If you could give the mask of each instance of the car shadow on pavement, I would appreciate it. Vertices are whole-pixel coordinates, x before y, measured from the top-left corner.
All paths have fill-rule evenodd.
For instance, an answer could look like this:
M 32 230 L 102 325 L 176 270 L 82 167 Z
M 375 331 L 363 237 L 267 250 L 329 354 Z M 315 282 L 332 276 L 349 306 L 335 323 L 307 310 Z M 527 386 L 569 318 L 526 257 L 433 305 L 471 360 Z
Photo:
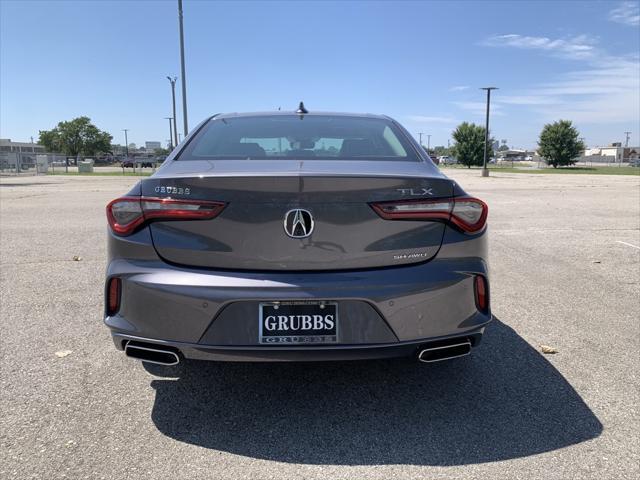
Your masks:
M 401 464 L 430 465 L 460 465 L 503 460 L 531 455 L 558 449 L 597 437 L 602 431 L 602 425 L 582 399 L 551 363 L 522 339 L 513 329 L 497 320 L 488 327 L 482 344 L 470 356 L 446 362 L 423 364 L 405 359 L 368 362 L 312 363 L 282 364 L 188 362 L 178 370 L 179 378 L 153 380 L 151 384 L 157 393 L 151 419 L 162 433 L 179 441 L 259 459 L 308 464 L 366 465 Z M 148 370 L 156 375 L 163 372 L 151 365 Z

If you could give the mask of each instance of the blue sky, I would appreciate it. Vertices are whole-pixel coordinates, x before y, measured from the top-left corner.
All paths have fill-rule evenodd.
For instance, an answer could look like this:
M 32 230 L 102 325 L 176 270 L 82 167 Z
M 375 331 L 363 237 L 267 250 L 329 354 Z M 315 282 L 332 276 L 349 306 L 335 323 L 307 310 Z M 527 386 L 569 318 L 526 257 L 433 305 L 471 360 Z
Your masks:
M 632 131 L 631 144 L 640 144 L 640 29 L 639 2 L 578 1 L 416 2 L 212 2 L 184 0 L 189 127 L 216 112 L 294 109 L 302 99 L 310 110 L 325 110 L 384 113 L 403 123 L 412 133 L 431 134 L 431 145 L 446 145 L 454 126 L 463 120 L 484 123 L 484 93 L 477 88 L 488 85 L 501 87 L 492 97 L 492 134 L 516 147 L 533 147 L 543 124 L 562 118 L 573 120 L 590 146 L 624 140 L 624 131 Z M 171 114 L 170 87 L 165 75 L 180 75 L 176 1 L 30 1 L 0 0 L 0 137 L 23 142 L 61 121 L 85 114 L 114 136 L 114 143 L 124 143 L 122 128 L 129 128 L 129 140 L 141 145 L 146 140 L 168 140 L 167 116 Z

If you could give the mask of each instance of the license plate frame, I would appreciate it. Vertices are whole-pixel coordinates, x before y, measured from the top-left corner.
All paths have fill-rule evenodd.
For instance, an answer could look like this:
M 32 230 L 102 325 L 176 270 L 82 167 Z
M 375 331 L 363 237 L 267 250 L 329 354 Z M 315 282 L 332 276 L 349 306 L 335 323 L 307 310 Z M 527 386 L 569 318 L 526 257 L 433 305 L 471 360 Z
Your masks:
M 275 301 L 259 303 L 259 336 L 258 340 L 261 345 L 272 345 L 276 346 L 293 345 L 325 345 L 338 343 L 339 326 L 338 303 L 333 301 L 317 301 Z M 279 334 L 281 324 L 276 317 L 276 332 L 271 331 L 265 321 L 270 316 L 277 316 L 278 312 L 282 316 L 288 316 L 287 327 L 291 321 L 294 327 L 297 320 L 298 329 L 286 328 L 286 333 Z M 311 327 L 318 327 L 318 319 L 313 316 L 318 315 L 323 316 L 321 329 L 311 328 L 303 331 L 305 319 L 299 316 L 311 316 Z M 333 328 L 326 328 L 329 324 L 329 319 L 334 321 Z M 273 320 L 269 320 L 269 325 L 273 325 Z M 291 315 L 298 318 L 290 319 Z M 331 319 L 327 317 L 332 315 Z

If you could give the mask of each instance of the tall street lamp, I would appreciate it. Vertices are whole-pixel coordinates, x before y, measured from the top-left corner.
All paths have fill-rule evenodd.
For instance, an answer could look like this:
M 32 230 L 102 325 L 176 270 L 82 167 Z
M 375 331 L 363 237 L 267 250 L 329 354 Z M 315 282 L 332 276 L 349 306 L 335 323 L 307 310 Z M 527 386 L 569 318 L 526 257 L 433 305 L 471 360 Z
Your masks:
M 125 136 L 125 145 L 126 157 L 128 160 L 129 156 L 128 139 L 127 135 L 128 129 L 123 129 Z
M 170 135 L 169 140 L 170 150 L 173 150 L 174 146 L 173 134 L 172 121 L 172 119 L 175 123 L 175 117 L 165 117 L 163 118 L 169 120 Z
M 188 134 L 187 106 L 186 91 L 186 80 L 185 69 L 184 46 L 183 17 L 182 0 L 178 0 L 179 33 L 180 43 L 181 74 L 182 101 L 183 105 L 183 130 L 185 138 Z M 174 117 L 175 119 L 175 112 Z
M 482 87 L 481 89 L 487 91 L 486 112 L 485 137 L 484 158 L 483 162 L 482 177 L 489 177 L 489 172 L 487 168 L 488 151 L 489 131 L 489 125 L 490 103 L 490 99 L 491 91 L 499 88 L 496 87 Z
M 176 113 L 175 89 L 175 84 L 178 77 L 174 77 L 166 76 L 171 85 L 172 92 L 173 122 L 173 126 L 174 136 L 172 140 L 173 145 L 178 145 L 177 136 Z

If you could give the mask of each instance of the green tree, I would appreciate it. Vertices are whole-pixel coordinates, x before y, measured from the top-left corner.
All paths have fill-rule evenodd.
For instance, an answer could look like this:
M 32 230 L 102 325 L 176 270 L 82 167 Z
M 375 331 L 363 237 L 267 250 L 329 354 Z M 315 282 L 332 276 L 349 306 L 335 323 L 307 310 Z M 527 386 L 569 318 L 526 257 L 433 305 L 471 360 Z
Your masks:
M 483 165 L 484 158 L 485 138 L 485 128 L 481 126 L 463 121 L 452 134 L 455 143 L 451 149 L 453 155 L 457 158 L 458 162 L 470 168 L 472 166 L 479 166 Z M 490 136 L 489 141 L 489 157 L 493 154 L 492 146 L 494 141 Z
M 436 156 L 443 156 L 450 155 L 450 149 L 446 147 L 442 146 L 435 146 L 433 150 Z
M 154 154 L 157 156 L 165 156 L 169 155 L 170 151 L 169 149 L 161 148 L 157 148 L 155 149 L 154 150 Z
M 560 120 L 551 124 L 546 124 L 543 128 L 538 141 L 538 154 L 545 159 L 547 163 L 555 168 L 562 166 L 573 165 L 582 152 L 586 147 L 579 138 L 580 135 L 577 129 L 573 126 L 571 121 L 565 120 Z
M 44 130 L 39 132 L 39 143 L 43 145 L 50 151 L 59 152 L 74 156 L 85 155 L 92 155 L 103 152 L 109 152 L 112 136 L 108 133 L 100 130 L 94 125 L 93 125 L 88 117 L 82 116 L 69 121 L 62 121 L 54 128 L 48 131 Z
M 508 151 L 509 149 L 508 145 L 504 144 L 503 144 L 499 146 L 498 151 Z

